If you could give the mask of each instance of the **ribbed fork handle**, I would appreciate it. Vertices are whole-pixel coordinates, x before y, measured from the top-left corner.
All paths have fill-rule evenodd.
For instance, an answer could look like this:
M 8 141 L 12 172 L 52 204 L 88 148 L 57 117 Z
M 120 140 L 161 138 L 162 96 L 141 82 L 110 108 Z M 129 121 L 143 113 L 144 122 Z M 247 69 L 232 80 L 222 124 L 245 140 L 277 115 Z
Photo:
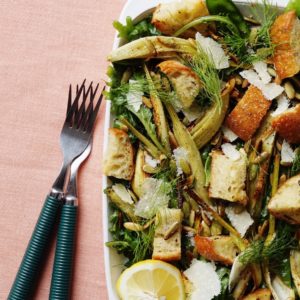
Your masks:
M 49 298 L 51 300 L 66 300 L 70 299 L 70 287 L 72 279 L 73 256 L 76 226 L 77 214 L 77 209 L 78 207 L 71 204 L 65 204 L 62 209 L 61 214 L 60 222 L 58 232 L 56 248 L 55 257 L 52 275 L 51 286 Z
M 61 201 L 51 196 L 47 196 L 43 207 L 28 245 L 14 282 L 8 297 L 9 300 L 24 300 L 29 299 L 30 294 L 32 291 L 33 285 L 40 266 L 42 262 L 42 258 L 55 222 L 57 214 Z

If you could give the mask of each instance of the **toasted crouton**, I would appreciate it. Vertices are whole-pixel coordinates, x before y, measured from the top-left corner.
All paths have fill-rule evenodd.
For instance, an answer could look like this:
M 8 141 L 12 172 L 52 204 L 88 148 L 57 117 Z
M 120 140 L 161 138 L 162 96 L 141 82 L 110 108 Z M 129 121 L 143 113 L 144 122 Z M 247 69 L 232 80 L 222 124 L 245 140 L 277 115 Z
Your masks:
M 271 298 L 271 292 L 270 290 L 266 288 L 262 288 L 255 291 L 242 298 L 242 300 L 270 300 Z
M 271 104 L 271 101 L 268 101 L 263 95 L 260 89 L 252 85 L 251 85 L 243 97 L 236 106 L 226 119 L 226 123 L 229 128 L 244 141 L 248 141 L 254 134 L 259 127 Z
M 134 172 L 134 163 L 133 159 L 134 153 L 132 145 L 130 141 L 127 133 L 122 130 L 115 128 L 109 128 L 109 140 L 108 147 L 106 155 L 106 158 L 104 162 L 104 174 L 108 176 L 112 176 L 120 179 L 131 180 L 133 176 Z
M 234 260 L 238 253 L 238 249 L 235 244 L 233 238 L 229 236 L 217 236 L 205 237 L 197 235 L 195 237 L 195 242 L 198 253 L 207 259 L 213 261 L 220 262 L 227 265 L 232 265 Z
M 155 230 L 155 234 L 154 238 L 152 259 L 156 259 L 166 261 L 176 261 L 181 259 L 181 233 L 182 213 L 180 209 L 174 209 L 164 208 L 159 210 L 156 217 L 157 221 L 157 226 Z M 175 223 L 180 225 L 176 227 L 175 233 L 171 231 Z M 168 231 L 173 233 L 168 237 L 165 236 Z
M 300 143 L 300 103 L 293 108 L 290 109 L 279 115 L 273 119 L 272 124 L 273 128 L 278 132 L 280 136 L 292 144 L 296 144 Z
M 293 177 L 288 180 L 283 184 L 280 187 L 274 196 L 270 200 L 268 205 L 268 209 L 272 215 L 276 217 L 284 220 L 292 224 L 300 224 L 300 174 Z
M 195 72 L 190 68 L 176 61 L 172 60 L 168 60 L 159 64 L 158 66 L 163 73 L 165 73 L 171 82 L 177 94 L 183 108 L 189 108 L 194 103 L 195 97 L 199 94 L 201 87 L 201 83 L 199 78 Z
M 232 202 L 238 202 L 245 205 L 247 201 L 247 196 L 245 190 L 246 171 L 247 165 L 246 159 L 243 154 L 239 159 L 234 161 L 227 157 L 220 151 L 212 151 L 211 176 L 211 181 L 209 191 L 209 196 L 215 198 L 220 198 Z
M 271 28 L 270 33 L 272 42 L 275 46 L 275 51 L 273 61 L 277 73 L 280 78 L 283 79 L 294 76 L 296 74 L 300 71 L 300 22 L 297 16 L 295 11 L 289 11 L 277 17 L 277 18 Z
M 163 4 L 159 4 L 156 8 L 153 14 L 152 23 L 158 30 L 167 35 L 172 35 L 178 30 L 188 23 L 197 18 L 203 16 L 209 15 L 209 13 L 204 0 L 186 0 L 184 1 L 175 1 L 171 3 Z M 200 32 L 202 33 L 206 33 L 208 26 L 207 24 L 203 24 L 196 26 L 196 30 Z M 184 35 L 186 37 L 194 37 L 196 31 L 191 29 L 186 31 Z

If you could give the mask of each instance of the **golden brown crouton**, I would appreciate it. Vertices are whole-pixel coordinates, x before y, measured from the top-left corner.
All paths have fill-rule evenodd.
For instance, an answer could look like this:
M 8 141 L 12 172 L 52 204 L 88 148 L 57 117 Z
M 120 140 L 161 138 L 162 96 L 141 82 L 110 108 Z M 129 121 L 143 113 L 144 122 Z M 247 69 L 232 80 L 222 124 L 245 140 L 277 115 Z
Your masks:
M 168 60 L 159 64 L 158 66 L 163 73 L 165 73 L 171 82 L 177 94 L 183 108 L 189 108 L 194 103 L 195 97 L 199 94 L 201 86 L 200 80 L 196 73 L 190 68 L 174 60 Z
M 239 159 L 235 161 L 232 160 L 226 156 L 220 151 L 212 151 L 211 176 L 211 181 L 209 191 L 209 196 L 215 198 L 220 198 L 232 202 L 238 202 L 244 205 L 247 203 L 247 196 L 245 190 L 245 185 L 247 164 L 246 155 L 241 155 Z
M 276 69 L 278 76 L 282 79 L 293 76 L 300 71 L 300 22 L 297 16 L 295 11 L 289 11 L 277 17 L 277 18 L 271 28 L 270 34 L 271 36 L 272 42 L 275 46 L 275 51 L 273 59 L 274 65 Z
M 271 104 L 271 101 L 268 101 L 263 95 L 260 89 L 252 85 L 248 89 L 244 96 L 229 115 L 226 120 L 227 126 L 244 141 L 248 141 L 254 134 L 260 125 L 269 108 Z
M 155 230 L 155 234 L 153 244 L 153 250 L 152 259 L 156 259 L 166 261 L 176 261 L 181 259 L 181 233 L 182 213 L 180 209 L 163 208 L 158 211 L 156 218 L 157 226 Z M 173 234 L 167 238 L 166 234 L 168 231 Z M 176 229 L 172 233 L 172 228 Z M 179 226 L 174 227 L 175 224 Z
M 217 236 L 205 237 L 197 235 L 195 237 L 195 241 L 198 253 L 207 259 L 213 261 L 220 262 L 227 265 L 232 265 L 234 260 L 238 253 L 238 249 L 235 244 L 233 238 L 229 236 Z
M 269 289 L 265 288 L 261 289 L 259 289 L 253 292 L 242 298 L 242 300 L 270 300 L 271 298 L 271 291 Z
M 274 196 L 270 200 L 268 205 L 268 209 L 272 215 L 276 217 L 284 220 L 292 224 L 300 224 L 300 174 L 293 177 L 288 180 L 282 184 Z
M 279 133 L 279 135 L 290 143 L 295 143 L 296 144 L 300 143 L 300 104 L 299 104 L 295 106 L 295 107 L 288 110 L 273 119 L 272 124 L 273 128 Z
M 104 174 L 108 176 L 112 176 L 120 179 L 131 180 L 134 173 L 134 163 L 133 159 L 134 153 L 132 145 L 130 141 L 127 133 L 122 130 L 115 128 L 109 128 L 109 141 L 107 151 L 106 158 L 104 162 Z
M 154 11 L 152 19 L 152 23 L 158 30 L 167 35 L 172 35 L 178 30 L 185 25 L 195 19 L 199 17 L 209 15 L 209 13 L 204 0 L 186 0 L 184 1 L 175 1 L 171 3 L 163 4 L 159 4 Z M 206 33 L 208 26 L 207 24 L 201 24 L 197 26 L 195 30 L 191 29 L 185 32 L 184 35 L 186 37 L 194 37 L 197 29 L 200 33 Z

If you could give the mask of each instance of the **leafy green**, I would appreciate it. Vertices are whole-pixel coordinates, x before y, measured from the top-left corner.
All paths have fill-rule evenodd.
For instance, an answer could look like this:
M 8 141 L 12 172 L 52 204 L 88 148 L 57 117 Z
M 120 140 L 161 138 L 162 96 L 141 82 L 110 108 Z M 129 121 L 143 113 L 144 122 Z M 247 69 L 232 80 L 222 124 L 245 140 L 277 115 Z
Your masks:
M 111 225 L 110 230 L 113 240 L 106 243 L 106 246 L 114 248 L 120 253 L 124 255 L 129 259 L 125 264 L 126 268 L 137 262 L 151 257 L 152 253 L 152 243 L 153 243 L 155 227 L 152 225 L 147 229 L 143 231 L 138 232 L 130 231 L 123 227 L 123 222 L 129 221 L 126 217 L 121 211 L 114 207 L 112 207 L 113 211 L 110 217 L 110 221 Z
M 221 108 L 223 102 L 221 96 L 221 82 L 219 78 L 219 75 L 215 67 L 215 65 L 210 55 L 201 47 L 200 43 L 197 42 L 197 52 L 191 58 L 187 60 L 187 63 L 194 71 L 199 77 L 203 85 L 202 96 L 212 101 L 217 103 L 219 108 Z
M 271 271 L 280 276 L 280 277 L 287 286 L 291 287 L 292 283 L 291 269 L 290 264 L 290 260 L 288 254 L 285 258 L 281 258 L 283 259 L 277 261 L 276 264 L 271 265 Z
M 300 147 L 295 150 L 295 155 L 296 153 L 294 160 L 293 159 L 293 164 L 291 170 L 291 176 L 294 176 L 300 173 Z
M 240 262 L 244 264 L 254 263 L 258 263 L 264 261 L 268 259 L 270 262 L 270 264 L 274 264 L 282 259 L 287 252 L 295 247 L 297 242 L 295 238 L 295 229 L 291 226 L 283 222 L 279 223 L 278 224 L 275 237 L 269 245 L 265 246 L 265 243 L 264 239 L 259 239 L 251 243 L 244 251 L 239 258 Z
M 264 0 L 262 4 L 260 5 L 256 3 L 252 9 L 252 13 L 257 20 L 262 24 L 257 28 L 253 28 L 249 36 L 243 37 L 233 32 L 233 33 L 224 32 L 224 37 L 223 42 L 229 49 L 233 54 L 239 58 L 240 63 L 247 64 L 251 64 L 258 61 L 264 60 L 270 56 L 272 56 L 274 52 L 275 45 L 272 43 L 270 35 L 270 29 L 276 17 L 276 11 L 268 0 Z
M 229 290 L 228 289 L 229 283 L 230 269 L 225 267 L 222 267 L 217 270 L 217 273 L 220 279 L 221 283 L 221 293 L 217 296 L 214 297 L 213 300 L 233 300 L 233 298 L 230 294 Z
M 128 16 L 126 19 L 126 24 L 124 25 L 118 21 L 114 21 L 113 24 L 114 28 L 119 32 L 118 37 L 122 38 L 127 42 L 128 42 L 141 38 L 141 37 L 152 36 L 160 35 L 161 34 L 151 23 L 151 17 L 148 18 L 141 21 L 136 24 L 134 24 L 132 18 Z

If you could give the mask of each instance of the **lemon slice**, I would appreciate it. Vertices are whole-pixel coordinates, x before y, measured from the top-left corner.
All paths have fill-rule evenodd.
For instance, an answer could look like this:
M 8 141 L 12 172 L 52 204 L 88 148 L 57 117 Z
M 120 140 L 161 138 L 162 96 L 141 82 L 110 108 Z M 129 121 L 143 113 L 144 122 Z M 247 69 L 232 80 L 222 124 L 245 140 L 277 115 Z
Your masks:
M 123 272 L 117 282 L 117 290 L 119 295 L 122 300 L 184 300 L 185 298 L 184 286 L 180 271 L 175 267 L 170 264 L 157 260 L 145 260 L 135 264 Z

